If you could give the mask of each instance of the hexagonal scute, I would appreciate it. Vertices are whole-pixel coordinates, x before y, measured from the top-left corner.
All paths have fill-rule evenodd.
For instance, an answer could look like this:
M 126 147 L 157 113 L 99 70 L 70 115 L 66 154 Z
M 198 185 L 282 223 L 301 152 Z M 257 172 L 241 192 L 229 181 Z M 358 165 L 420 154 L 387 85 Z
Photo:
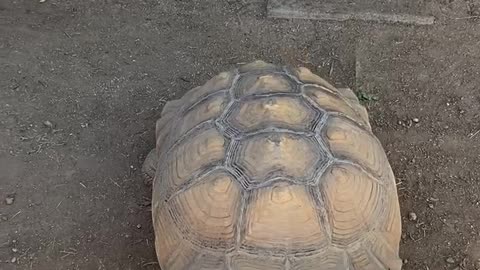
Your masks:
M 301 98 L 292 96 L 272 96 L 270 97 L 258 97 L 242 101 L 239 105 L 233 108 L 227 119 L 228 123 L 239 131 L 247 133 L 267 128 L 277 128 L 290 129 L 296 131 L 312 131 L 320 117 L 320 113 L 309 107 Z
M 299 92 L 296 88 L 296 83 L 291 80 L 286 76 L 278 73 L 268 73 L 264 74 L 246 74 L 241 76 L 236 85 L 234 89 L 234 93 L 237 98 L 257 94 L 284 93 L 288 93 Z
M 378 140 L 371 132 L 367 131 L 356 125 L 351 121 L 343 117 L 330 117 L 323 130 L 323 136 L 333 155 L 338 158 L 348 160 L 356 163 L 360 165 L 375 176 L 382 180 L 388 185 L 395 185 L 393 173 L 387 159 L 384 149 Z
M 319 145 L 309 137 L 287 133 L 276 132 L 274 133 L 264 133 L 249 137 L 245 140 L 241 141 L 237 151 L 233 153 L 233 166 L 244 172 L 253 183 L 261 183 L 273 178 L 279 177 L 283 177 L 305 182 L 311 180 L 317 168 L 323 166 L 327 160 Z
M 241 194 L 241 188 L 231 175 L 221 170 L 217 170 L 209 173 L 192 186 L 176 195 L 169 201 L 170 213 L 174 218 L 176 226 L 182 231 L 187 238 L 198 246 L 224 250 L 233 247 L 235 240 L 235 229 L 238 218 L 240 214 Z
M 384 214 L 383 209 L 389 206 L 385 203 L 386 190 L 377 180 L 373 179 L 367 174 L 355 166 L 348 164 L 334 164 L 323 174 L 320 180 L 320 190 L 327 211 L 332 235 L 332 243 L 340 245 L 346 246 L 362 239 L 368 231 L 373 230 L 383 218 Z
M 343 114 L 348 117 L 362 125 L 366 127 L 370 128 L 368 120 L 368 115 L 366 119 L 364 114 L 356 110 L 360 110 L 361 108 L 359 104 L 352 105 L 349 100 L 326 88 L 317 86 L 308 85 L 303 87 L 302 86 L 302 91 L 315 105 L 324 110 L 330 112 L 337 112 Z
M 328 245 L 328 238 L 322 226 L 316 204 L 308 187 L 303 185 L 296 185 L 284 182 L 277 182 L 272 185 L 254 190 L 248 203 L 245 217 L 245 229 L 242 240 L 242 249 L 254 250 L 258 248 L 262 249 L 275 250 L 279 252 L 285 251 L 289 253 L 294 253 L 315 250 L 319 249 L 324 246 Z

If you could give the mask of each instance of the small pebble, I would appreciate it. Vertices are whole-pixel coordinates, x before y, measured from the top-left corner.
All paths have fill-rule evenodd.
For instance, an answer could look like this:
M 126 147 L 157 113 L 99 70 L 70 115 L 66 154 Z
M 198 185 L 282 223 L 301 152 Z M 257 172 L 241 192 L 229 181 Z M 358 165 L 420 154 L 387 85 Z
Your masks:
M 414 118 L 411 120 L 415 123 L 419 123 L 420 119 L 419 121 L 419 118 Z
M 403 262 L 403 264 L 407 264 L 408 263 L 408 259 L 404 259 Z
M 44 126 L 51 128 L 53 128 L 53 126 L 52 122 L 51 122 L 47 120 L 43 122 Z
M 141 227 L 141 224 L 137 224 L 136 228 L 137 227 L 139 229 L 141 229 L 142 225 Z
M 39 0 L 40 3 L 45 3 L 47 1 L 45 0 Z
M 16 248 L 12 248 L 12 252 L 17 253 L 18 251 L 18 249 Z
M 433 209 L 434 207 L 434 205 L 432 204 L 427 205 L 429 206 L 429 208 Z
M 416 213 L 412 212 L 410 212 L 409 215 L 409 219 L 412 221 L 416 221 L 417 220 L 417 216 Z
M 446 259 L 447 264 L 448 263 L 451 264 L 455 263 L 455 260 L 453 258 L 449 257 Z
M 17 260 L 16 256 L 15 258 L 14 256 L 11 260 L 11 263 L 15 263 Z
M 7 197 L 5 200 L 6 204 L 8 205 L 12 205 L 14 201 L 14 198 L 12 197 Z

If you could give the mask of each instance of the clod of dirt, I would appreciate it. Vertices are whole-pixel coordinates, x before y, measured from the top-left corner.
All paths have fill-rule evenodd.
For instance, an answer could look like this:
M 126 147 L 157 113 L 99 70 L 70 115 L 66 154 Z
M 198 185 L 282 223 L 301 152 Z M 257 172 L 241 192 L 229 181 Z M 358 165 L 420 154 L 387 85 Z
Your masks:
M 409 216 L 409 220 L 414 221 L 418 220 L 417 219 L 417 217 L 416 213 L 412 212 L 410 212 L 408 216 Z
M 8 197 L 5 199 L 5 203 L 8 205 L 12 205 L 14 201 L 14 198 L 12 197 Z
M 449 257 L 446 259 L 447 264 L 448 263 L 451 264 L 455 263 L 455 260 L 453 258 Z
M 429 208 L 433 209 L 434 207 L 434 205 L 432 204 L 428 204 Z

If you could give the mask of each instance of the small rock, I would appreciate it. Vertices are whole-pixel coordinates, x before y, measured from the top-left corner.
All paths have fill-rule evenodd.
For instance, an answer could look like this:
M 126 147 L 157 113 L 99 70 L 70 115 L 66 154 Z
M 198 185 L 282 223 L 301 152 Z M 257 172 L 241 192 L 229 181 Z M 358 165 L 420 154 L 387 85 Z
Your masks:
M 53 123 L 47 120 L 43 122 L 44 126 L 49 128 L 53 128 L 54 124 L 53 126 Z
M 8 197 L 5 199 L 5 203 L 8 205 L 12 205 L 14 201 L 14 198 L 12 197 Z
M 136 225 L 137 229 L 141 229 L 142 228 L 141 224 L 138 224 Z
M 414 221 L 418 220 L 417 219 L 417 217 L 416 213 L 412 212 L 410 212 L 409 215 L 409 220 Z
M 12 248 L 12 252 L 15 253 L 19 252 L 18 251 L 18 249 L 16 248 Z
M 433 209 L 434 207 L 434 205 L 432 204 L 428 204 L 429 208 Z
M 5 216 L 3 216 L 0 218 L 4 221 L 7 221 L 9 219 Z
M 40 3 L 45 3 L 47 1 L 45 0 L 39 0 Z
M 15 263 L 17 260 L 16 256 L 15 258 L 14 256 L 11 260 L 11 263 Z
M 402 125 L 403 124 L 401 120 L 400 119 L 397 123 L 399 124 L 397 125 Z
M 414 118 L 411 120 L 415 123 L 419 123 L 420 119 L 419 121 L 419 118 Z
M 408 263 L 408 259 L 404 259 L 403 262 L 403 264 L 407 264 Z
M 446 259 L 447 264 L 448 263 L 451 264 L 455 263 L 455 260 L 453 258 L 449 257 Z

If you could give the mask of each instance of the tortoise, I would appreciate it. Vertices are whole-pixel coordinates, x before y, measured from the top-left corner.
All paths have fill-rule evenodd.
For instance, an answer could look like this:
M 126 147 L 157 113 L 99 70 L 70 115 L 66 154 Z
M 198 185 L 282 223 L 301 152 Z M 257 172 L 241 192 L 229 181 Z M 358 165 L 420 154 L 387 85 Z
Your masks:
M 382 146 L 372 132 L 366 109 L 360 103 L 352 90 L 336 88 L 306 68 L 281 67 L 260 61 L 241 66 L 233 71 L 220 73 L 204 85 L 190 90 L 181 99 L 167 102 L 156 125 L 156 147 L 148 155 L 144 164 L 144 171 L 153 178 L 152 209 L 156 251 L 161 269 L 392 269 L 401 269 L 402 263 L 398 256 L 401 230 L 401 220 L 394 176 Z

